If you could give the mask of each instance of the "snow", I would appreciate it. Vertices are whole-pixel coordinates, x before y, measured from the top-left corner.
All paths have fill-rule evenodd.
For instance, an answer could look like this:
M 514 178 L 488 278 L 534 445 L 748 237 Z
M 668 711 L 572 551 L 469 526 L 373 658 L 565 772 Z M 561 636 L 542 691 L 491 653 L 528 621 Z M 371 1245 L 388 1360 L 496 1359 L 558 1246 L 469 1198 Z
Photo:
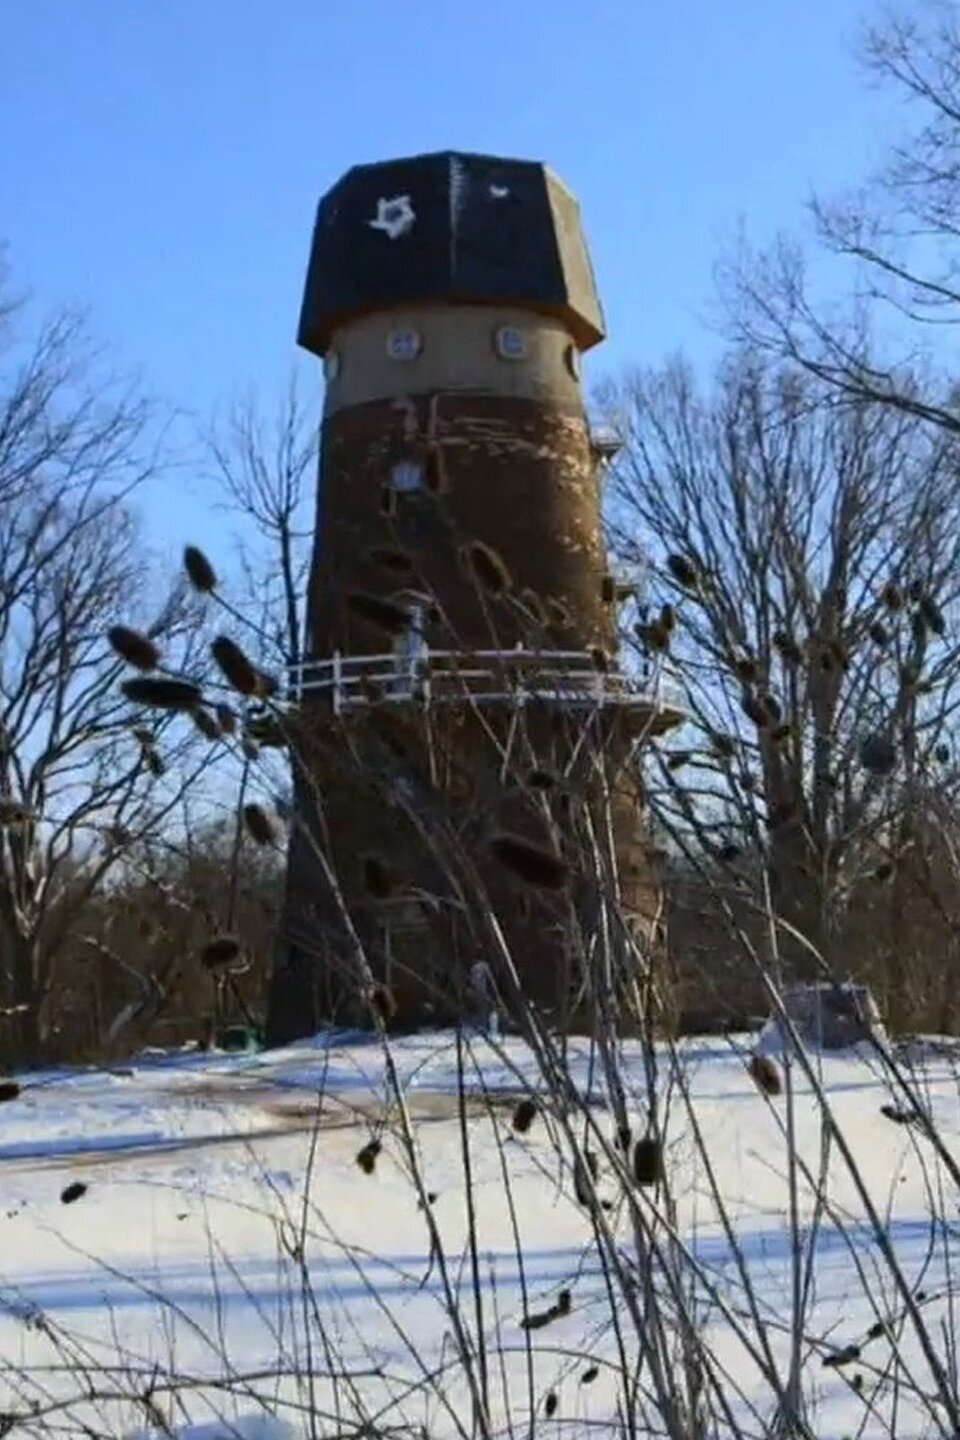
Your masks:
M 275 1417 L 255 1414 L 238 1417 L 228 1424 L 219 1421 L 179 1427 L 178 1433 L 182 1440 L 291 1440 L 295 1433 L 290 1425 Z M 136 1433 L 136 1440 L 158 1440 L 168 1432 L 157 1429 L 146 1429 Z
M 458 1051 L 454 1036 L 419 1034 L 390 1044 L 444 1251 L 438 1264 L 402 1145 L 379 1042 L 345 1032 L 263 1055 L 145 1055 L 122 1071 L 62 1070 L 24 1078 L 22 1096 L 0 1108 L 0 1411 L 20 1415 L 34 1434 L 44 1418 L 69 1433 L 151 1436 L 178 1431 L 192 1440 L 273 1440 L 310 1434 L 309 1413 L 320 1414 L 319 1433 L 346 1432 L 367 1416 L 384 1425 L 449 1435 L 470 1411 L 469 1389 L 452 1344 L 451 1302 L 476 1326 L 464 1194 Z M 750 1277 L 778 1364 L 789 1355 L 788 1316 L 796 1255 L 810 1262 L 811 1299 L 804 1340 L 803 1394 L 818 1437 L 882 1432 L 892 1395 L 889 1339 L 863 1340 L 872 1325 L 903 1312 L 866 1206 L 802 1068 L 791 1069 L 792 1128 L 787 1097 L 762 1097 L 744 1069 L 756 1035 L 686 1043 L 673 1065 L 665 1051 L 657 1056 L 659 1103 L 666 1108 L 666 1163 L 675 1204 L 675 1244 L 691 1282 L 697 1277 L 701 1329 L 730 1376 L 729 1400 L 754 1435 L 772 1415 L 772 1395 L 747 1351 L 743 1273 Z M 555 1389 L 558 1425 L 570 1436 L 614 1422 L 616 1349 L 593 1222 L 573 1196 L 569 1160 L 556 1121 L 541 1114 L 526 1135 L 511 1133 L 511 1105 L 528 1087 L 541 1092 L 535 1059 L 513 1038 L 469 1041 L 462 1079 L 476 1205 L 484 1326 L 498 1350 L 490 1402 L 496 1424 L 519 1423 Z M 924 1287 L 923 1312 L 933 1330 L 948 1319 L 957 1199 L 925 1138 L 879 1112 L 890 1096 L 874 1055 L 863 1050 L 813 1057 L 835 1128 L 847 1137 L 908 1284 Z M 914 1054 L 925 1098 L 950 1148 L 958 1148 L 957 1072 L 951 1046 Z M 566 1063 L 602 1135 L 613 1133 L 598 1066 L 587 1040 L 574 1040 Z M 799 1164 L 827 1177 L 828 1208 L 821 1212 L 801 1174 L 797 1228 L 789 1226 L 788 1147 L 791 1131 Z M 615 1237 L 631 1251 L 631 1223 L 609 1158 L 597 1181 Z M 645 1129 L 647 1081 L 640 1049 L 626 1045 L 623 1060 L 637 1130 Z M 563 1287 L 572 1291 L 572 1310 L 528 1337 L 519 1324 L 525 1313 L 552 1305 Z M 900 1394 L 896 1435 L 930 1433 L 931 1420 Z M 358 1149 L 375 1136 L 384 1147 L 370 1176 L 354 1162 Z M 823 1358 L 863 1341 L 856 1365 L 824 1368 Z M 897 1347 L 904 1364 L 922 1365 L 908 1324 Z M 75 1204 L 63 1206 L 60 1192 L 77 1179 L 89 1188 Z M 724 1198 L 735 1241 L 720 1222 L 713 1184 Z M 713 1180 L 694 1141 L 694 1120 L 702 1133 Z M 581 1382 L 591 1362 L 601 1366 L 596 1382 Z

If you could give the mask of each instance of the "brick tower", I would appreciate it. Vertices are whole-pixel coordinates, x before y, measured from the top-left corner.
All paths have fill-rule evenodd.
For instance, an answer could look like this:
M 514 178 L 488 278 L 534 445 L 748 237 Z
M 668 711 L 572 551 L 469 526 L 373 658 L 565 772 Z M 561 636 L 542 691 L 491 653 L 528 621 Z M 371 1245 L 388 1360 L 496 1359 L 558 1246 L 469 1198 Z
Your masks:
M 299 328 L 299 343 L 322 358 L 326 383 L 313 563 L 308 598 L 306 662 L 297 680 L 305 768 L 296 781 L 298 824 L 291 839 L 284 932 L 274 980 L 269 1032 L 276 1041 L 307 1034 L 320 1020 L 349 1016 L 356 991 L 342 916 L 317 868 L 316 844 L 332 855 L 356 929 L 408 1017 L 455 1010 L 462 1001 L 464 972 L 479 958 L 475 936 L 462 933 L 442 875 L 399 809 L 330 759 L 330 738 L 376 768 L 384 746 L 409 782 L 452 797 L 464 817 L 463 844 L 481 865 L 491 826 L 538 834 L 544 797 L 531 797 L 523 781 L 537 766 L 562 777 L 562 794 L 584 797 L 593 783 L 587 756 L 602 753 L 618 772 L 613 802 L 622 905 L 647 920 L 654 904 L 644 854 L 641 798 L 632 768 L 619 765 L 637 735 L 675 723 L 680 715 L 661 691 L 631 682 L 615 664 L 617 608 L 627 588 L 609 572 L 600 517 L 605 447 L 590 433 L 580 382 L 580 354 L 603 339 L 603 319 L 575 199 L 549 168 L 537 163 L 447 152 L 352 168 L 320 201 Z M 487 876 L 532 998 L 555 1011 L 569 982 L 558 954 L 559 917 L 544 899 L 518 894 L 503 874 Z M 371 888 L 368 852 L 375 852 L 398 884 Z M 327 743 L 314 753 L 310 737 L 323 734 Z

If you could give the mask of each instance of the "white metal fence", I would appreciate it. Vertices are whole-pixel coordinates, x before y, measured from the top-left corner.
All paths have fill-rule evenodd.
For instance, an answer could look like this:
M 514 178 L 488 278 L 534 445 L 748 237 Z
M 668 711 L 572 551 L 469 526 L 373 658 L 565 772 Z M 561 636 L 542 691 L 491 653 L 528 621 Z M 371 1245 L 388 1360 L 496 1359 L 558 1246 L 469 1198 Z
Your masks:
M 507 650 L 449 651 L 424 649 L 376 655 L 343 655 L 336 651 L 328 660 L 309 662 L 295 668 L 290 677 L 291 699 L 327 693 L 337 714 L 375 702 L 419 700 L 423 704 L 453 703 L 468 696 L 474 703 L 519 705 L 531 700 L 545 700 L 569 706 L 618 706 L 683 714 L 685 706 L 681 688 L 658 672 L 648 678 L 631 676 L 614 666 L 600 667 L 589 652 L 532 650 L 521 647 Z

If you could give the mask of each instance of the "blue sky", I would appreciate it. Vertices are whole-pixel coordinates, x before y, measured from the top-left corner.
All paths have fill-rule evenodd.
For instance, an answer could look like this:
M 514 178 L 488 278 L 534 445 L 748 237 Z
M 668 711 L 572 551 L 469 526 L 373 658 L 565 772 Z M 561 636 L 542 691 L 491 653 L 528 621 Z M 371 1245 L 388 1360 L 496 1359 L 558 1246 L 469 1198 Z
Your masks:
M 875 160 L 891 119 L 857 73 L 852 52 L 863 0 L 591 0 L 343 0 L 29 0 L 5 7 L 0 85 L 0 227 L 17 280 L 46 305 L 75 300 L 90 306 L 96 331 L 123 364 L 138 367 L 152 394 L 201 418 L 252 385 L 269 402 L 289 372 L 309 238 L 317 197 L 351 163 L 434 149 L 459 148 L 548 160 L 579 197 L 611 334 L 586 371 L 590 381 L 629 362 L 654 363 L 678 347 L 702 358 L 714 353 L 718 341 L 708 328 L 712 266 L 742 220 L 758 242 L 802 225 L 808 193 L 854 183 Z M 148 500 L 173 544 L 213 531 L 207 500 L 191 500 L 181 478 L 175 505 Z M 319 366 L 307 360 L 304 378 L 320 390 Z

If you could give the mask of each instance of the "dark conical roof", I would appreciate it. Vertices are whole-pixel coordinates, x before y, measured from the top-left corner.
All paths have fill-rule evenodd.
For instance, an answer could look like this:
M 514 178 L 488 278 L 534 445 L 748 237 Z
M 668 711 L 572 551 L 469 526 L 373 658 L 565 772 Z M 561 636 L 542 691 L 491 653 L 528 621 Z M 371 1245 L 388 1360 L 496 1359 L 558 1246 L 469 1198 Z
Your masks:
M 352 167 L 319 203 L 298 335 L 300 345 L 322 355 L 334 328 L 349 318 L 376 310 L 432 303 L 503 304 L 558 315 L 583 350 L 604 338 L 603 318 L 576 200 L 549 167 L 537 162 L 447 151 Z

